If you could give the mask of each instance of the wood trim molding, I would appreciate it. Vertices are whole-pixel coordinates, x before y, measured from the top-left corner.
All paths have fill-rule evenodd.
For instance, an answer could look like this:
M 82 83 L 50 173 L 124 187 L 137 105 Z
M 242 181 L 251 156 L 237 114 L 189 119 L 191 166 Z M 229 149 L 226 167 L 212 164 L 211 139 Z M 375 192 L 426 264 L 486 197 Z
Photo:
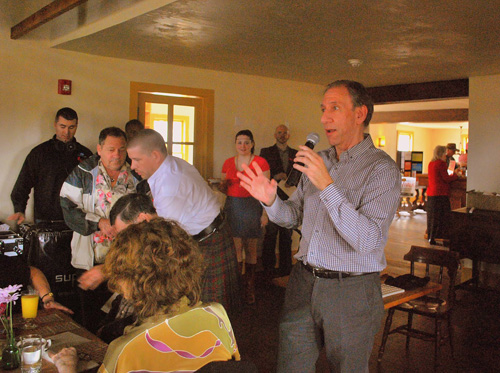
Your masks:
M 68 11 L 88 1 L 89 0 L 55 0 L 11 28 L 11 39 L 18 39 L 38 27 Z
M 433 82 L 398 85 L 377 87 L 367 88 L 367 89 L 375 104 L 391 103 L 440 99 L 455 98 L 461 98 L 468 97 L 469 93 L 469 79 L 454 80 Z

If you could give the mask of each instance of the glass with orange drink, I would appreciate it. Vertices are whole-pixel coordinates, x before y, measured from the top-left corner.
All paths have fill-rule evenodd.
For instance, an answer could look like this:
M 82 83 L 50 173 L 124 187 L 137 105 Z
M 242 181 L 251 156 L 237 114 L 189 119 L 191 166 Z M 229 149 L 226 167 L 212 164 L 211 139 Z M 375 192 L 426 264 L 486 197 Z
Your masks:
M 24 329 L 33 329 L 38 326 L 32 321 L 37 316 L 39 297 L 37 292 L 33 290 L 29 290 L 21 293 L 22 316 L 25 321 Z

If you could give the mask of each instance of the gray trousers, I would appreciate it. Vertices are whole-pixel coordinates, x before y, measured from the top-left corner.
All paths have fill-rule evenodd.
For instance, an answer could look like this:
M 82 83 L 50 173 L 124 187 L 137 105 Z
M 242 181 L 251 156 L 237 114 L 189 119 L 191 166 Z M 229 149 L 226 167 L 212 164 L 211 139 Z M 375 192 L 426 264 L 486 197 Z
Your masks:
M 368 362 L 373 346 L 374 337 L 380 328 L 384 312 L 381 294 L 380 278 L 378 273 L 341 279 L 330 279 L 316 278 L 299 262 L 294 266 L 288 284 L 280 324 L 280 338 L 278 362 L 278 372 L 283 373 L 295 372 L 300 373 L 315 372 L 317 359 L 322 348 L 325 347 L 331 372 L 368 372 Z

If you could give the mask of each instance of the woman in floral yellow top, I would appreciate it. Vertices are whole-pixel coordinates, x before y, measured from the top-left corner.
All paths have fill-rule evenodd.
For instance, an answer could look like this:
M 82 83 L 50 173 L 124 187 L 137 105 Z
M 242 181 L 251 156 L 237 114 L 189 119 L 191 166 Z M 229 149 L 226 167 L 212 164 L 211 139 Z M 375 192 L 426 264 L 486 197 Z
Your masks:
M 230 322 L 222 305 L 215 303 L 204 304 L 200 302 L 201 277 L 203 272 L 202 256 L 195 241 L 175 222 L 158 218 L 150 221 L 132 225 L 120 233 L 113 242 L 106 258 L 104 270 L 109 279 L 109 285 L 112 289 L 121 293 L 129 300 L 133 302 L 138 318 L 136 324 L 125 329 L 125 335 L 112 342 L 109 347 L 100 372 L 160 371 L 165 372 L 179 371 L 188 372 L 195 371 L 213 361 L 240 360 L 239 353 Z

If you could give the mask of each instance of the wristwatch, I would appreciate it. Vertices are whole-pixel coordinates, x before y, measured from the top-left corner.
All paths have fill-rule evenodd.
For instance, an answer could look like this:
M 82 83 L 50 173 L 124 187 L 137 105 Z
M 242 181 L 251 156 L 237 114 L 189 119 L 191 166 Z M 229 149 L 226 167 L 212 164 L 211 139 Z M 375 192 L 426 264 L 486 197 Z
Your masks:
M 54 294 L 52 292 L 48 292 L 50 293 L 47 293 L 40 298 L 42 301 L 42 302 L 44 305 L 53 301 L 54 301 Z M 44 302 L 43 299 L 48 296 L 52 298 L 53 299 L 46 301 L 48 302 Z

